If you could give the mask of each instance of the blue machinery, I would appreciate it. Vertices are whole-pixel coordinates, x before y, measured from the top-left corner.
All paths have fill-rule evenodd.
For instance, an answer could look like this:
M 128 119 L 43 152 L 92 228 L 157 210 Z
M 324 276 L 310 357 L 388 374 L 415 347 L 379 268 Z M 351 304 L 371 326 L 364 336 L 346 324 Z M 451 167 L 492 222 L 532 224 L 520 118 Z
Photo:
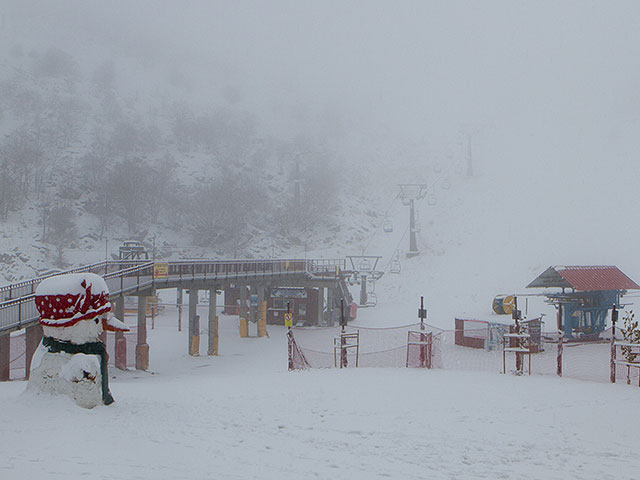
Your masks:
M 609 310 L 614 306 L 618 308 L 622 307 L 620 300 L 627 290 L 640 289 L 638 285 L 615 266 L 553 266 L 546 270 L 528 285 L 528 288 L 542 287 L 547 288 L 560 288 L 562 292 L 545 293 L 548 303 L 554 304 L 559 311 L 558 320 L 558 330 L 563 330 L 565 338 L 579 337 L 585 339 L 597 339 L 600 333 L 605 330 Z

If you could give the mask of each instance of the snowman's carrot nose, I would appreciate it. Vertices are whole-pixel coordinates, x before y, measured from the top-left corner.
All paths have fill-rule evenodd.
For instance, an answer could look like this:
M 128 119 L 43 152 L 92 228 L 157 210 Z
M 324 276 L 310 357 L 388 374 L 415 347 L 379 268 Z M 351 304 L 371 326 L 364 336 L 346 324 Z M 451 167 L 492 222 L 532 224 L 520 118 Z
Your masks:
M 130 331 L 129 327 L 123 322 L 118 320 L 115 316 L 111 315 L 109 316 L 103 316 L 102 322 L 103 324 L 103 330 L 108 331 Z

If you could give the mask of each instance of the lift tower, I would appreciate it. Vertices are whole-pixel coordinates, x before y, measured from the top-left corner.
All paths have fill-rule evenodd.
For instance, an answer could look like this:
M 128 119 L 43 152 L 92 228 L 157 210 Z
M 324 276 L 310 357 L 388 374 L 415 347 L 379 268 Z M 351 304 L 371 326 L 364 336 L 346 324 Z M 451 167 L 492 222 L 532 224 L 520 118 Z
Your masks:
M 400 190 L 399 197 L 401 198 L 403 205 L 410 207 L 410 243 L 409 250 L 406 255 L 408 257 L 418 256 L 419 252 L 417 245 L 416 234 L 418 230 L 416 226 L 415 207 L 415 201 L 424 198 L 427 192 L 427 184 L 399 184 Z

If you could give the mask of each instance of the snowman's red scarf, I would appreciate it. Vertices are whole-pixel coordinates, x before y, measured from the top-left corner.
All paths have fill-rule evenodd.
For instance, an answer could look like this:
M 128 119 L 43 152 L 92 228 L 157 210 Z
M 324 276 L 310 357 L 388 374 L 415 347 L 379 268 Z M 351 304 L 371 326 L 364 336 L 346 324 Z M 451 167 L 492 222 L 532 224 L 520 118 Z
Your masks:
M 102 400 L 105 405 L 109 405 L 115 401 L 110 393 L 108 385 L 108 375 L 107 354 L 105 345 L 101 342 L 90 342 L 82 344 L 75 344 L 68 341 L 63 341 L 50 337 L 45 336 L 43 339 L 43 345 L 48 348 L 49 353 L 55 353 L 64 352 L 72 355 L 80 353 L 100 356 L 101 379 L 102 395 Z

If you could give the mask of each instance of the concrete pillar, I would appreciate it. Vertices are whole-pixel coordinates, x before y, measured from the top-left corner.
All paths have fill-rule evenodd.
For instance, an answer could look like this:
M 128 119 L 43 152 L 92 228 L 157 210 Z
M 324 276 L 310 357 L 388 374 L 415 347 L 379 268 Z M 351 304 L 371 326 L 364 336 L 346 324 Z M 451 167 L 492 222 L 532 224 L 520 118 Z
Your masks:
M 194 347 L 194 336 L 200 333 L 195 331 L 196 324 L 195 326 L 196 321 L 198 297 L 198 293 L 199 293 L 197 289 L 191 288 L 189 291 L 189 303 L 188 308 L 189 312 L 188 323 L 188 351 L 190 355 L 193 355 Z
M 323 313 L 324 305 L 324 290 L 326 290 L 322 287 L 318 287 L 317 309 L 317 314 L 316 325 L 324 325 Z
M 26 328 L 25 341 L 26 342 L 25 349 L 25 377 L 28 381 L 29 378 L 32 358 L 43 337 L 43 331 L 42 327 L 39 323 Z
M 256 324 L 256 328 L 257 330 L 258 310 L 258 305 L 254 301 L 258 294 L 256 286 L 253 284 L 250 288 L 250 309 L 249 318 L 252 323 Z
M 0 336 L 0 381 L 6 381 L 10 380 L 10 334 L 7 334 Z
M 265 292 L 265 288 L 262 284 L 258 288 L 258 337 L 262 337 L 266 336 L 266 313 Z
M 327 289 L 327 324 L 328 326 L 332 326 L 334 325 L 333 320 L 333 304 L 334 288 L 330 287 L 328 288 Z
M 247 319 L 247 289 L 246 285 L 241 284 L 240 287 L 240 302 L 239 317 Z
M 116 368 L 123 370 L 127 370 L 127 357 L 126 340 L 123 332 L 117 331 L 115 333 L 115 362 Z M 114 305 L 114 314 L 116 318 L 124 322 L 125 321 L 124 308 L 124 296 L 121 296 L 113 301 Z
M 178 331 L 182 331 L 182 313 L 183 295 L 183 291 L 180 287 L 177 290 L 177 298 L 178 320 Z
M 209 305 L 208 328 L 208 355 L 218 355 L 218 323 L 216 320 L 217 303 L 216 288 L 209 289 Z
M 146 296 L 138 296 L 137 329 L 136 362 L 136 369 L 146 371 L 149 367 L 149 346 L 147 343 L 146 312 L 147 299 Z

